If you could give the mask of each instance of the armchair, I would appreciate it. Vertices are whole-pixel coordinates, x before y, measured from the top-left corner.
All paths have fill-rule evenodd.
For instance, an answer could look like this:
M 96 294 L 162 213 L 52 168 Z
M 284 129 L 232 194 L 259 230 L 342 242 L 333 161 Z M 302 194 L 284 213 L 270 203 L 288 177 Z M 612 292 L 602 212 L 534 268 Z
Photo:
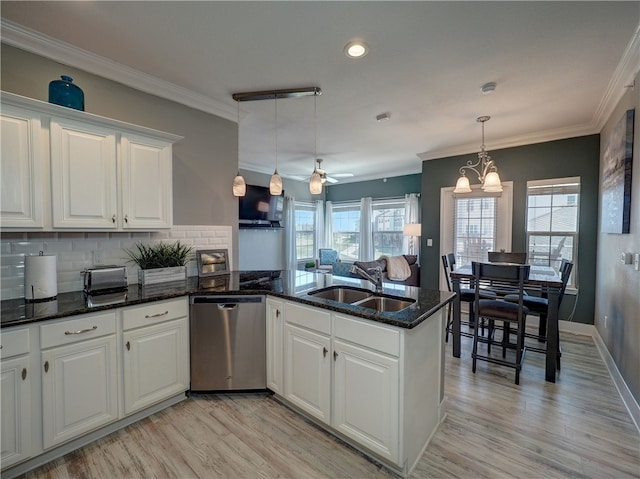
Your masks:
M 316 262 L 316 268 L 321 270 L 325 270 L 329 272 L 332 272 L 334 264 L 340 261 L 338 257 L 338 252 L 333 249 L 324 248 L 320 248 Z

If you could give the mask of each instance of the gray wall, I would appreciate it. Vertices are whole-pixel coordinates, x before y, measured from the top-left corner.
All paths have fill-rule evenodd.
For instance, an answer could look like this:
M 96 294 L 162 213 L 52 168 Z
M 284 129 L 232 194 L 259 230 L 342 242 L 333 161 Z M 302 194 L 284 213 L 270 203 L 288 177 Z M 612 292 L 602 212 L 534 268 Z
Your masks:
M 632 265 L 623 265 L 620 261 L 621 252 L 640 253 L 640 87 L 640 74 L 635 77 L 636 89 L 627 89 L 626 93 L 607 122 L 601 133 L 602 137 L 601 154 L 602 159 L 607 137 L 626 110 L 635 108 L 635 120 L 632 175 L 631 216 L 630 234 L 616 234 L 598 233 L 597 272 L 595 322 L 596 329 L 604 341 L 619 370 L 636 401 L 640 402 L 640 272 L 634 270 Z M 604 319 L 606 315 L 608 319 L 606 326 Z
M 488 152 L 497 164 L 502 181 L 513 181 L 512 251 L 526 251 L 526 181 L 575 176 L 581 176 L 581 190 L 577 276 L 579 292 L 574 321 L 593 324 L 595 288 L 595 267 L 597 228 L 599 135 L 586 136 Z M 422 238 L 433 238 L 433 247 L 422 246 L 421 268 L 421 284 L 430 288 L 437 288 L 441 265 L 440 254 L 440 188 L 454 186 L 458 175 L 458 169 L 469 160 L 478 160 L 475 154 L 423 161 L 422 180 Z M 562 305 L 561 319 L 569 318 L 575 296 L 566 295 Z
M 363 197 L 381 198 L 392 197 L 401 197 L 409 193 L 421 193 L 421 174 L 413 174 L 383 179 L 332 185 L 326 188 L 326 200 L 331 201 L 342 201 L 359 200 Z
M 237 199 L 232 195 L 231 185 L 238 167 L 237 124 L 233 122 L 131 88 L 126 86 L 15 48 L 1 44 L 1 78 L 2 90 L 48 102 L 48 83 L 64 74 L 71 76 L 76 84 L 84 90 L 86 112 L 184 136 L 173 148 L 173 179 L 174 223 L 178 225 L 233 225 L 234 252 L 237 252 Z M 239 264 L 236 256 L 232 264 Z

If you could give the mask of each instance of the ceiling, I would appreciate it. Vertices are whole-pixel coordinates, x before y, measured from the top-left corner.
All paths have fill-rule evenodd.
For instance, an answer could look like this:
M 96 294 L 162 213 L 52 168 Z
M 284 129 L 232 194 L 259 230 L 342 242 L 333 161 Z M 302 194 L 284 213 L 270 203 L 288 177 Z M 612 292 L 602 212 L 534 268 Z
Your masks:
M 599 132 L 614 106 L 640 69 L 640 2 L 312 2 L 105 2 L 14 2 L 2 0 L 2 41 L 235 121 L 237 104 L 230 96 L 236 92 L 318 86 L 323 94 L 315 98 L 282 99 L 277 102 L 277 154 L 279 171 L 284 177 L 303 178 L 309 175 L 314 165 L 314 108 L 317 108 L 317 154 L 329 174 L 355 173 L 344 182 L 420 173 L 422 160 L 479 151 L 481 130 L 476 118 L 484 114 L 493 117 L 485 126 L 487 150 Z M 240 139 L 240 168 L 271 174 L 276 158 L 275 101 L 241 102 Z M 342 49 L 352 39 L 363 39 L 371 48 L 361 59 L 348 59 Z M 494 95 L 482 95 L 481 86 L 489 81 L 498 84 Z M 378 123 L 376 116 L 386 112 L 391 119 Z

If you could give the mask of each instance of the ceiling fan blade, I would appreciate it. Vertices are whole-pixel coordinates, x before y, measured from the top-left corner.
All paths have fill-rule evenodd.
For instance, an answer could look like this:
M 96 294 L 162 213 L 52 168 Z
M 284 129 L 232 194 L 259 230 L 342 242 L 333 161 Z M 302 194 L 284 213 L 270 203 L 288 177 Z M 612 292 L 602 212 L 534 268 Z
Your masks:
M 337 183 L 338 181 L 338 180 L 332 177 L 327 176 L 326 178 L 327 182 L 332 183 Z
M 352 177 L 355 175 L 352 173 L 335 173 L 337 174 L 332 174 L 333 177 L 338 178 L 343 178 Z

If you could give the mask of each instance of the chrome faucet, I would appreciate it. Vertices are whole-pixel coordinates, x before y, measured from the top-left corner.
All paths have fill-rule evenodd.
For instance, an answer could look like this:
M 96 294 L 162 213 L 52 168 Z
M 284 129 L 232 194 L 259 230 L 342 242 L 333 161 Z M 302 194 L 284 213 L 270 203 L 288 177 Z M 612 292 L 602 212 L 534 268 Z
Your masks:
M 382 282 L 383 276 L 381 267 L 377 267 L 371 268 L 366 270 L 359 266 L 354 264 L 350 269 L 350 273 L 357 274 L 366 279 L 375 285 L 375 292 L 378 294 L 382 294 L 383 290 Z M 369 271 L 373 271 L 373 275 L 370 274 Z

